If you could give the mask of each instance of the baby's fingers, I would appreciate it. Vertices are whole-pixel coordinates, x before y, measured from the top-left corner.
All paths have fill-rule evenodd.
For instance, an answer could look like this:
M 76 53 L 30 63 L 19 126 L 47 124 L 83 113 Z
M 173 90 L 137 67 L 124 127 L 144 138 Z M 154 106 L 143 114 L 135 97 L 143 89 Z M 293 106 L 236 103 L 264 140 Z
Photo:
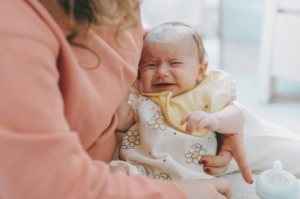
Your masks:
M 185 115 L 182 119 L 180 123 L 181 126 L 189 120 L 189 118 L 196 112 L 189 112 L 189 113 Z
M 186 133 L 191 134 L 192 134 L 196 127 L 197 127 L 198 130 L 197 124 L 198 125 L 202 121 L 204 116 L 203 115 L 193 114 L 189 119 L 186 126 Z
M 203 119 L 199 122 L 198 122 L 196 130 L 197 130 L 197 131 L 202 129 L 203 128 L 208 125 L 209 121 L 208 119 Z

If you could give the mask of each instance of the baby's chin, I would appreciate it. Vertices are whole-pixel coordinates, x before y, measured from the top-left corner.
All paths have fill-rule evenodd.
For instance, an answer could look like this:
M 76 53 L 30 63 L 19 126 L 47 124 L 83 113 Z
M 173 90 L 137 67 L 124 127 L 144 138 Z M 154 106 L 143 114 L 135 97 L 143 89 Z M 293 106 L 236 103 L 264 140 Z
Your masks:
M 144 89 L 141 85 L 140 90 L 144 93 L 160 93 L 165 91 L 159 91 L 152 89 L 148 89 L 150 88 L 146 89 Z
M 147 89 L 142 89 L 141 87 L 141 91 L 144 93 L 157 93 L 155 94 L 166 92 L 170 91 L 168 92 L 172 92 L 172 97 L 178 96 L 182 94 L 183 93 L 177 92 L 179 91 L 165 90 L 161 90 Z

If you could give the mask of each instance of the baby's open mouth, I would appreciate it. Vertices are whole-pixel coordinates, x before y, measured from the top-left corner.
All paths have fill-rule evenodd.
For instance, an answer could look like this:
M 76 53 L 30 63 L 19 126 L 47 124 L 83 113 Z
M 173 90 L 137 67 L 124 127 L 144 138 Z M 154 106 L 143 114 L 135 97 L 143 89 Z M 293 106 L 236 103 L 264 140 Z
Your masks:
M 173 85 L 175 84 L 167 83 L 161 83 L 159 84 L 155 84 L 155 86 L 164 86 Z
M 177 84 L 167 83 L 158 83 L 160 84 L 155 84 L 154 86 L 155 88 L 160 90 L 163 91 L 171 89 L 172 87 L 176 85 Z

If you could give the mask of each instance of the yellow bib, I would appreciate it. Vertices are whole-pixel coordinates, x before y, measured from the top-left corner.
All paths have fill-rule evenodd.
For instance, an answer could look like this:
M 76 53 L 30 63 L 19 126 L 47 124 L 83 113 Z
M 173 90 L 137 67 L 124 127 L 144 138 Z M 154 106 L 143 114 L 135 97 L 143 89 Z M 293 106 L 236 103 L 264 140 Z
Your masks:
M 161 107 L 163 115 L 168 125 L 177 130 L 185 133 L 186 124 L 180 127 L 180 121 L 187 113 L 197 111 L 204 111 L 208 113 L 214 113 L 220 111 L 227 105 L 230 100 L 231 96 L 231 87 L 232 81 L 230 76 L 226 72 L 218 70 L 212 70 L 209 74 L 205 76 L 201 83 L 194 88 L 194 89 L 183 94 L 172 98 L 172 91 L 167 91 L 160 93 L 145 93 L 141 91 L 141 94 L 147 97 L 152 101 Z M 194 131 L 192 135 L 199 137 L 206 135 L 209 131 L 206 129 L 202 129 L 199 131 Z

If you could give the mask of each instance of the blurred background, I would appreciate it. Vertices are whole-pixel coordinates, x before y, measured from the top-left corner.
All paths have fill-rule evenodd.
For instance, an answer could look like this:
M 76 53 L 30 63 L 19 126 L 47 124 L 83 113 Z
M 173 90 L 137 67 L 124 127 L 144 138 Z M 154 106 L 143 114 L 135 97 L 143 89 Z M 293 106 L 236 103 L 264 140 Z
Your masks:
M 215 69 L 225 70 L 237 82 L 237 91 L 238 101 L 247 107 L 261 118 L 299 133 L 300 135 L 300 0 L 185 0 L 143 0 L 141 6 L 142 21 L 153 27 L 165 22 L 176 21 L 180 21 L 190 25 L 195 28 L 202 37 L 207 53 L 207 59 L 209 62 L 208 70 Z

